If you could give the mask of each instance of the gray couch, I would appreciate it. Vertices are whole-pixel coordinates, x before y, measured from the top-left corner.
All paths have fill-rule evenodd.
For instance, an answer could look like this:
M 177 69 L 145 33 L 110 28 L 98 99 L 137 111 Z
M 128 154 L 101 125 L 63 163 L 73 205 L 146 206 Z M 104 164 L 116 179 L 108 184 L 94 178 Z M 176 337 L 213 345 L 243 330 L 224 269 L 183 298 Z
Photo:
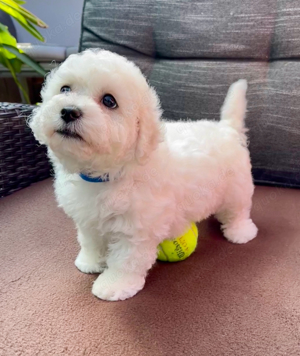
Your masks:
M 245 78 L 249 81 L 247 126 L 249 127 L 250 147 L 253 165 L 253 173 L 256 183 L 294 187 L 300 187 L 300 27 L 299 23 L 300 5 L 298 0 L 238 0 L 188 1 L 144 0 L 125 0 L 100 2 L 96 0 L 89 0 L 85 2 L 80 49 L 99 47 L 120 53 L 134 60 L 142 69 L 159 94 L 166 119 L 218 119 L 220 107 L 228 87 L 232 82 L 240 78 Z
M 0 199 L 0 356 L 47 356 L 167 356 L 299 356 L 300 304 L 299 272 L 300 268 L 300 190 L 265 186 L 256 187 L 253 201 L 252 218 L 260 229 L 257 238 L 245 245 L 231 244 L 224 239 L 217 220 L 209 219 L 198 224 L 199 234 L 198 246 L 194 254 L 185 261 L 173 264 L 158 262 L 149 273 L 145 288 L 132 299 L 117 303 L 101 301 L 91 295 L 91 285 L 97 276 L 80 274 L 73 265 L 78 249 L 73 222 L 57 207 L 53 193 L 52 180 L 48 179 L 11 194 L 15 190 L 43 178 L 49 170 L 44 153 L 41 149 L 34 151 L 36 145 L 30 132 L 25 128 L 23 116 L 29 115 L 20 107 L 12 120 L 9 109 L 0 107 L 0 193 L 2 184 L 10 196 Z M 229 85 L 238 78 L 245 78 L 249 81 L 247 125 L 250 129 L 250 146 L 255 182 L 267 185 L 300 187 L 300 140 L 299 88 L 300 50 L 300 1 L 247 0 L 209 1 L 155 1 L 125 0 L 109 1 L 87 0 L 84 8 L 81 49 L 99 46 L 128 56 L 140 66 L 160 95 L 166 119 L 218 119 L 220 106 Z M 18 160 L 12 156 L 1 162 L 1 144 L 6 155 L 18 154 Z M 22 175 L 23 185 L 18 183 Z

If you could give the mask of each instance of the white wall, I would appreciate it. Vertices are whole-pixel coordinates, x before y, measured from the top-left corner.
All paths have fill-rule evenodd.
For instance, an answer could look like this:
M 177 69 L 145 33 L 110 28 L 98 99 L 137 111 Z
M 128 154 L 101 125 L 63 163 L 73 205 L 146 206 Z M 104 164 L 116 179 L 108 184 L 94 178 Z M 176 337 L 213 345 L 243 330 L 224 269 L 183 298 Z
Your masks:
M 45 38 L 47 44 L 66 46 L 78 46 L 79 42 L 81 26 L 81 19 L 83 4 L 83 0 L 28 0 L 24 7 L 42 19 L 49 27 L 46 29 L 37 28 Z M 22 28 L 15 20 L 14 22 L 17 33 L 17 38 L 19 43 L 26 43 L 43 44 L 36 39 Z

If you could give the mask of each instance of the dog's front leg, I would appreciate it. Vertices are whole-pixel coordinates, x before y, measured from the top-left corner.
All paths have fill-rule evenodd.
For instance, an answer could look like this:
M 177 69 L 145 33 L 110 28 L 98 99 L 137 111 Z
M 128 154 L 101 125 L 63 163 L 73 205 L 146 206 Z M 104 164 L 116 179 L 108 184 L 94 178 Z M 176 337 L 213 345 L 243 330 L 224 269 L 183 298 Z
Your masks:
M 79 226 L 77 224 L 78 234 L 78 239 L 81 249 L 75 261 L 75 265 L 81 272 L 86 273 L 102 273 L 106 266 L 107 242 L 106 239 L 100 236 L 96 229 Z
M 157 245 L 153 241 L 131 238 L 127 236 L 118 237 L 115 242 L 110 244 L 108 248 L 109 252 L 107 260 L 107 269 L 98 277 L 93 286 L 92 291 L 95 296 L 101 299 L 113 301 L 124 300 L 133 296 L 144 287 L 145 279 L 147 272 L 155 262 L 157 254 Z

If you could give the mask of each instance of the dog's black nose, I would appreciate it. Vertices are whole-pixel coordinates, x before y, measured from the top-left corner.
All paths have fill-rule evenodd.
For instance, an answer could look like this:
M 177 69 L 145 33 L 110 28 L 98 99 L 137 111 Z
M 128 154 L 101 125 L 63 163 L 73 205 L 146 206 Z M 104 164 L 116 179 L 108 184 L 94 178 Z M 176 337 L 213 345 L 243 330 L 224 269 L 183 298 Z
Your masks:
M 78 119 L 82 116 L 82 113 L 78 108 L 74 107 L 66 107 L 61 110 L 61 118 L 67 123 L 74 121 Z

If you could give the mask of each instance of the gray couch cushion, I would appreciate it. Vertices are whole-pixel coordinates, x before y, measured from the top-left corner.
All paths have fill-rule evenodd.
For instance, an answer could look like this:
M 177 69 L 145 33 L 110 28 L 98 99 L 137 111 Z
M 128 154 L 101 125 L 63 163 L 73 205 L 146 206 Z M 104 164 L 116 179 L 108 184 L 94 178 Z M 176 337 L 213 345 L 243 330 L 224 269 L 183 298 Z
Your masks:
M 300 58 L 300 27 L 299 23 L 300 13 L 300 4 L 299 0 L 275 0 L 276 6 L 276 11 L 273 15 L 275 19 L 274 27 L 270 27 L 273 32 L 270 58 L 274 59 L 285 58 Z
M 269 30 L 274 26 L 276 3 L 272 0 L 254 0 L 242 5 L 240 0 L 222 1 L 175 1 L 171 3 L 164 0 L 132 0 L 108 2 L 102 2 L 100 6 L 98 0 L 88 0 L 85 5 L 84 28 L 90 34 L 84 33 L 84 45 L 93 44 L 95 36 L 103 41 L 128 47 L 144 54 L 152 56 L 178 58 L 269 58 L 269 44 L 273 33 Z
M 300 36 L 294 38 L 292 33 L 297 34 L 295 22 L 300 12 L 295 1 L 281 1 L 279 6 L 275 0 L 241 2 L 237 0 L 221 1 L 177 1 L 170 3 L 163 1 L 120 1 L 99 3 L 95 0 L 87 0 L 85 4 L 81 45 L 81 50 L 91 47 L 98 47 L 114 51 L 128 57 L 139 65 L 157 91 L 161 99 L 165 119 L 218 119 L 220 109 L 229 85 L 238 78 L 245 78 L 249 81 L 247 126 L 249 127 L 250 145 L 253 167 L 253 175 L 257 183 L 300 187 L 300 104 L 298 98 L 300 94 L 300 82 L 297 76 L 300 70 L 300 62 L 294 59 L 300 51 Z

